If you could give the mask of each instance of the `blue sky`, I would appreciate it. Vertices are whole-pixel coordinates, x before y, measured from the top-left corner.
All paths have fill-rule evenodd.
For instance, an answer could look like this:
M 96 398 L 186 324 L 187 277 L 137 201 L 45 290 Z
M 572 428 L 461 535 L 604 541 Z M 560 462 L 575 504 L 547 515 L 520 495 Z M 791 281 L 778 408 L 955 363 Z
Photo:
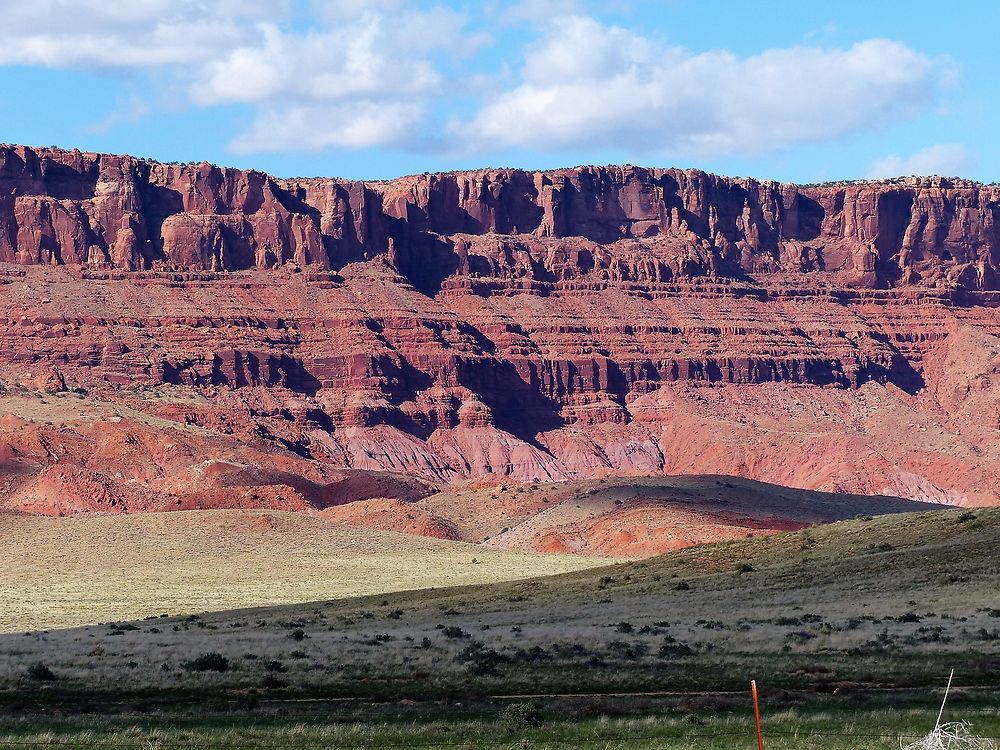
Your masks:
M 1000 4 L 979 1 L 944 9 L 939 2 L 740 2 L 716 0 L 484 0 L 478 3 L 374 0 L 4 0 L 0 44 L 0 141 L 259 168 L 280 176 L 321 175 L 377 179 L 418 172 L 497 166 L 538 168 L 611 163 L 695 167 L 725 174 L 802 182 L 915 173 L 958 175 L 986 181 L 1000 180 L 1000 158 L 994 133 L 1000 111 L 994 51 Z

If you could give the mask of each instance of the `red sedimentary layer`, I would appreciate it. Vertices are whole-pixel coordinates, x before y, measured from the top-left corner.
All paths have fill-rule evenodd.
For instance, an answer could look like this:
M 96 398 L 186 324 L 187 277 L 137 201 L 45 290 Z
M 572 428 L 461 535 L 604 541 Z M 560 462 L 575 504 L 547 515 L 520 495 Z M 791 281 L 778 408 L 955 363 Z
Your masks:
M 1000 187 L 934 178 L 808 186 L 719 177 L 694 170 L 593 167 L 532 173 L 516 170 L 494 170 L 408 177 L 386 182 L 352 182 L 332 179 L 278 180 L 263 173 L 199 165 L 166 165 L 128 157 L 6 146 L 0 149 L 0 261 L 22 264 L 78 264 L 115 269 L 240 270 L 294 264 L 331 268 L 380 257 L 421 289 L 435 288 L 454 275 L 459 285 L 479 278 L 526 284 L 581 281 L 650 284 L 691 277 L 730 278 L 754 273 L 833 274 L 840 282 L 872 287 L 919 285 L 998 289 Z
M 297 451 L 305 465 L 405 472 L 440 482 L 497 474 L 522 480 L 575 478 L 605 474 L 728 473 L 803 487 L 975 504 L 998 502 L 999 473 L 1000 187 L 932 178 L 801 187 L 687 171 L 610 167 L 532 173 L 510 170 L 415 176 L 386 182 L 275 179 L 260 172 L 155 163 L 126 157 L 0 146 L 0 381 L 45 390 L 77 388 L 156 417 L 223 433 L 244 446 L 277 445 Z M 74 481 L 62 467 L 42 477 L 54 487 Z M 41 452 L 33 464 L 41 470 L 59 463 Z

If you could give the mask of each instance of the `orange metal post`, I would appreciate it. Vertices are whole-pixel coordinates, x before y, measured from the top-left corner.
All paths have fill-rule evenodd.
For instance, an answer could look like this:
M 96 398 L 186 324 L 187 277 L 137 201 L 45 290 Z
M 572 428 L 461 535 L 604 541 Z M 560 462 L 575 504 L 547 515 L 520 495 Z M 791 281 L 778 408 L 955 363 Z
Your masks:
M 758 750 L 764 750 L 761 716 L 760 714 L 758 694 L 756 680 L 751 680 L 751 690 L 753 698 L 758 744 Z

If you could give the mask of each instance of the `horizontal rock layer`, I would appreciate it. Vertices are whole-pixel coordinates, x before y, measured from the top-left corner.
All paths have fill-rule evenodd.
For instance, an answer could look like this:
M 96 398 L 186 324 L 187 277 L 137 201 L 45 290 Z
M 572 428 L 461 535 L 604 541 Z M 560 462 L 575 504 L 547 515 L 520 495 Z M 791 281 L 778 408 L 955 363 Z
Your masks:
M 161 419 L 222 432 L 250 441 L 275 441 L 325 465 L 406 472 L 437 482 L 492 474 L 523 479 L 560 479 L 616 473 L 730 473 L 809 488 L 887 494 L 949 502 L 991 502 L 1000 483 L 1000 299 L 991 293 L 845 290 L 710 284 L 661 285 L 653 292 L 617 286 L 508 290 L 483 296 L 461 286 L 428 298 L 390 268 L 373 262 L 347 265 L 339 274 L 278 270 L 215 274 L 85 272 L 67 268 L 9 268 L 0 285 L 0 379 L 12 392 L 76 388 Z
M 500 171 L 420 176 L 379 183 L 273 179 L 261 173 L 5 146 L 0 149 L 0 383 L 13 393 L 77 389 L 158 423 L 183 424 L 293 453 L 320 466 L 403 472 L 437 482 L 498 474 L 524 480 L 578 478 L 605 474 L 726 473 L 801 487 L 961 503 L 1000 502 L 1000 295 L 994 275 L 998 188 L 937 179 L 799 187 L 670 170 L 590 168 L 544 173 Z M 38 486 L 64 486 L 73 477 L 53 474 Z M 45 449 L 29 462 L 39 471 L 52 464 Z
M 732 278 L 778 273 L 801 277 L 834 275 L 838 283 L 869 287 L 912 285 L 988 290 L 1000 289 L 1000 188 L 966 181 L 925 178 L 804 186 L 719 177 L 694 170 L 592 167 L 542 172 L 499 170 L 412 176 L 385 182 L 354 182 L 331 179 L 278 180 L 260 172 L 201 165 L 168 165 L 127 157 L 2 145 L 0 149 L 0 262 L 52 265 L 63 264 L 124 269 L 242 270 L 291 264 L 337 269 L 351 262 L 382 258 L 422 291 L 436 292 L 448 279 L 498 278 L 516 282 L 605 281 L 646 284 L 697 277 Z

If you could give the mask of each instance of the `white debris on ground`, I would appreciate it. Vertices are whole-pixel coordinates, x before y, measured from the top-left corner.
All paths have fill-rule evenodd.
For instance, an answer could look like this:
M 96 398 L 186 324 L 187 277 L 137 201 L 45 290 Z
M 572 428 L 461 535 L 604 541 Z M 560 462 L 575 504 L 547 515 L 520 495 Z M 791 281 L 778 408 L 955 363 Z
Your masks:
M 901 740 L 900 744 L 901 750 L 997 750 L 996 744 L 990 739 L 976 737 L 970 733 L 970 724 L 964 721 L 941 723 L 952 686 L 955 673 L 953 669 L 950 674 L 934 730 L 924 738 L 904 747 Z
M 974 736 L 970 732 L 970 725 L 966 722 L 952 722 L 939 725 L 926 737 L 904 747 L 901 741 L 900 745 L 903 750 L 997 750 L 996 744 L 991 740 Z

